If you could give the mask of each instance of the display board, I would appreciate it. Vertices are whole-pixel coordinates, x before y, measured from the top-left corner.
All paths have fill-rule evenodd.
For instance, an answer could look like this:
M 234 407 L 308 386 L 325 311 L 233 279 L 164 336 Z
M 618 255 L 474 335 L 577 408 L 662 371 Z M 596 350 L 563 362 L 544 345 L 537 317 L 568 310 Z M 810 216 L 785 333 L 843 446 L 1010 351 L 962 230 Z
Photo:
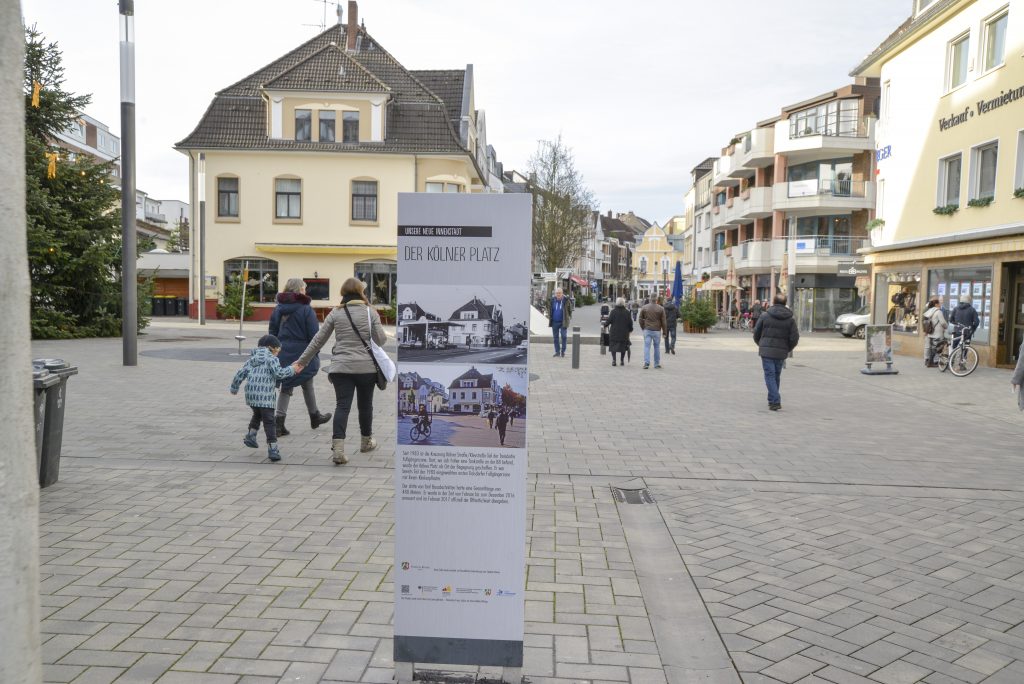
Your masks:
M 523 659 L 528 391 L 529 304 L 531 271 L 531 197 L 524 194 L 446 194 L 404 193 L 399 195 L 397 336 L 398 340 L 397 431 L 395 470 L 394 662 L 521 667 Z

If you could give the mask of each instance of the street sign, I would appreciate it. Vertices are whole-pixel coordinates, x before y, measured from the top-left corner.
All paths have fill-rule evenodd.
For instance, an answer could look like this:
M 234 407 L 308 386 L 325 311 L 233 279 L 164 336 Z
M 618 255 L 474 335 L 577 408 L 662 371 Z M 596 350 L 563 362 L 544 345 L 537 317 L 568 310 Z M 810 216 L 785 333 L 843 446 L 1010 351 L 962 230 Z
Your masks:
M 838 265 L 838 270 L 837 274 L 841 276 L 864 276 L 869 274 L 869 266 L 863 262 L 840 262 Z

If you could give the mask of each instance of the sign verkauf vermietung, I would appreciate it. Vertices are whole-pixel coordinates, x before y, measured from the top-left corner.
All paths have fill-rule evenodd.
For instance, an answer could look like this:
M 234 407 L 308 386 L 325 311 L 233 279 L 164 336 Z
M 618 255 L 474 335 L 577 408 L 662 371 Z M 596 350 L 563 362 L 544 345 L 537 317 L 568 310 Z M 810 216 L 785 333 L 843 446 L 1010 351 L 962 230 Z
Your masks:
M 398 299 L 397 303 L 398 373 L 396 384 L 397 441 L 395 463 L 394 662 L 522 667 L 523 657 L 527 446 L 529 313 L 531 262 L 531 199 L 529 195 L 401 193 L 398 208 Z

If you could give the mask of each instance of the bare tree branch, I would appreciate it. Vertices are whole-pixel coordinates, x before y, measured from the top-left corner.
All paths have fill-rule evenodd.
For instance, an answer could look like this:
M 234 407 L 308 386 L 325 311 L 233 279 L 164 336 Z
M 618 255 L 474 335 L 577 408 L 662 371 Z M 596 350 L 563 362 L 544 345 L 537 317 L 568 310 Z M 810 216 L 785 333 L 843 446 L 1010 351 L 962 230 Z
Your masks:
M 534 199 L 533 241 L 535 260 L 546 271 L 554 271 L 561 267 L 571 266 L 584 253 L 587 241 L 593 234 L 592 212 L 596 205 L 592 192 L 586 186 L 581 175 L 575 166 L 573 154 L 560 137 L 553 141 L 539 141 L 537 150 L 528 163 L 530 178 L 529 186 Z

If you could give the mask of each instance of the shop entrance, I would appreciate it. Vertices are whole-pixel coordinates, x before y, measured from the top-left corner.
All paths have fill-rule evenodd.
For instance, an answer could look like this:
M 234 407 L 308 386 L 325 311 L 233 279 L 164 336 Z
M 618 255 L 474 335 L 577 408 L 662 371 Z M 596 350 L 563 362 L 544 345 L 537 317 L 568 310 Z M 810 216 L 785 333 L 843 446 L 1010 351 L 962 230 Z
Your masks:
M 1008 263 L 1005 271 L 1006 283 L 1006 313 L 1004 333 L 1002 337 L 1005 350 L 1003 357 L 1008 365 L 1016 364 L 1021 345 L 1024 340 L 1024 262 Z

